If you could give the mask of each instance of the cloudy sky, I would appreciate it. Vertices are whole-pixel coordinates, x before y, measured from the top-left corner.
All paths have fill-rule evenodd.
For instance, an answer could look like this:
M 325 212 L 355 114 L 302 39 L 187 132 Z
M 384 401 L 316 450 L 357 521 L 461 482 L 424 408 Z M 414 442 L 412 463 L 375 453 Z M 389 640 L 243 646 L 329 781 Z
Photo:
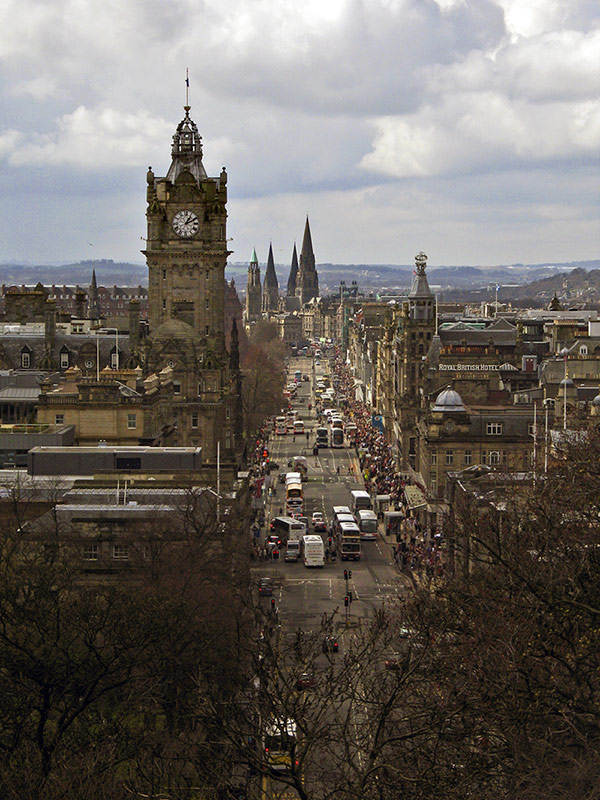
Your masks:
M 433 265 L 531 263 L 599 258 L 600 46 L 600 2 L 593 0 L 118 0 L 1 0 L 0 15 L 0 261 L 22 259 L 39 263 L 101 258 L 141 262 L 145 221 L 145 173 L 150 164 L 158 176 L 167 174 L 171 137 L 184 112 L 185 70 L 189 66 L 191 113 L 203 137 L 205 166 L 209 175 L 218 175 L 224 164 L 229 174 L 229 232 L 234 261 L 247 261 L 254 246 L 262 262 L 272 239 L 276 262 L 289 263 L 294 240 L 301 241 L 305 215 L 309 213 L 317 262 L 358 263 L 411 263 L 416 252 L 424 249 Z

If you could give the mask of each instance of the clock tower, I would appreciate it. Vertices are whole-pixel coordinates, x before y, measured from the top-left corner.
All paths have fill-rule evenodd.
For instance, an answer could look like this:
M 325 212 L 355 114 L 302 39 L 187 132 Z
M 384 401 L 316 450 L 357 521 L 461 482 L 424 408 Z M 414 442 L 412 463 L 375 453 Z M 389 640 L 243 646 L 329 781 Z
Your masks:
M 178 319 L 190 325 L 195 330 L 206 346 L 216 354 L 224 354 L 224 272 L 228 255 L 226 229 L 227 175 L 224 168 L 218 178 L 208 177 L 202 161 L 202 145 L 197 126 L 189 116 L 190 106 L 186 104 L 184 118 L 177 127 L 171 148 L 172 162 L 165 178 L 157 178 L 150 167 L 147 174 L 147 244 L 145 252 L 149 274 L 149 322 L 151 332 L 170 319 Z
M 150 167 L 147 174 L 147 243 L 145 251 L 149 276 L 149 335 L 141 345 L 141 358 L 147 375 L 172 376 L 173 396 L 173 420 L 169 444 L 202 447 L 204 460 L 213 462 L 219 449 L 222 457 L 231 458 L 242 443 L 236 439 L 239 381 L 232 379 L 225 343 L 224 305 L 226 285 L 224 272 L 228 255 L 226 229 L 227 176 L 224 167 L 219 177 L 208 177 L 203 164 L 201 137 L 185 103 L 185 114 L 173 137 L 170 167 L 165 177 L 156 177 Z

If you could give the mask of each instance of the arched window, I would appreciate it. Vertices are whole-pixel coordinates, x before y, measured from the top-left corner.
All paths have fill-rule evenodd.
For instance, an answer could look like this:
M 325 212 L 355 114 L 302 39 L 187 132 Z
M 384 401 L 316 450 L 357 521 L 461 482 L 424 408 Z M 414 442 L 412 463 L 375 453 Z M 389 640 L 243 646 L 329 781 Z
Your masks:
M 489 456 L 489 464 L 492 465 L 497 465 L 499 464 L 501 459 L 500 454 L 498 451 L 490 451 Z

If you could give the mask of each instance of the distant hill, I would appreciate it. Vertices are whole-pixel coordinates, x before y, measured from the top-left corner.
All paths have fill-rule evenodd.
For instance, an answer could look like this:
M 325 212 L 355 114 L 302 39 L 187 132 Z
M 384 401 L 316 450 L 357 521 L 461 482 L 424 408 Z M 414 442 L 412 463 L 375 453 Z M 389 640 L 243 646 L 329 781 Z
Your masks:
M 427 272 L 430 284 L 440 287 L 445 293 L 451 289 L 489 293 L 491 286 L 498 284 L 514 296 L 518 296 L 562 290 L 565 280 L 570 284 L 566 291 L 577 293 L 590 283 L 595 284 L 600 281 L 600 260 L 534 265 L 521 264 L 490 266 L 447 265 L 438 267 L 430 265 Z M 86 260 L 65 264 L 30 264 L 11 262 L 0 262 L 0 283 L 34 285 L 38 282 L 48 285 L 61 284 L 88 286 L 91 280 L 92 269 L 96 270 L 98 285 L 147 285 L 147 268 L 145 264 L 114 261 L 110 259 Z M 404 289 L 412 283 L 414 266 L 385 264 L 343 264 L 323 263 L 317 265 L 322 291 L 334 291 L 343 280 L 348 284 L 355 280 L 362 291 L 373 291 L 384 287 Z M 235 279 L 238 289 L 245 289 L 248 262 L 231 262 L 226 269 L 226 277 Z M 289 265 L 278 264 L 276 268 L 280 289 L 284 290 L 289 273 Z

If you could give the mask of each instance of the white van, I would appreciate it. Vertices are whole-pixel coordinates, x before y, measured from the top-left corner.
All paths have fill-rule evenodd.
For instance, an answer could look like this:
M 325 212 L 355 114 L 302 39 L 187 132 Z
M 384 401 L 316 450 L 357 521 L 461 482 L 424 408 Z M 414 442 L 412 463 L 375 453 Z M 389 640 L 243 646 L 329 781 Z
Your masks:
M 372 509 L 372 501 L 369 493 L 363 490 L 355 490 L 351 491 L 351 498 L 350 507 L 353 514 L 357 515 L 359 510 Z
M 294 427 L 293 430 L 294 434 L 300 434 L 304 433 L 304 422 L 300 420 L 296 420 L 294 423 Z

